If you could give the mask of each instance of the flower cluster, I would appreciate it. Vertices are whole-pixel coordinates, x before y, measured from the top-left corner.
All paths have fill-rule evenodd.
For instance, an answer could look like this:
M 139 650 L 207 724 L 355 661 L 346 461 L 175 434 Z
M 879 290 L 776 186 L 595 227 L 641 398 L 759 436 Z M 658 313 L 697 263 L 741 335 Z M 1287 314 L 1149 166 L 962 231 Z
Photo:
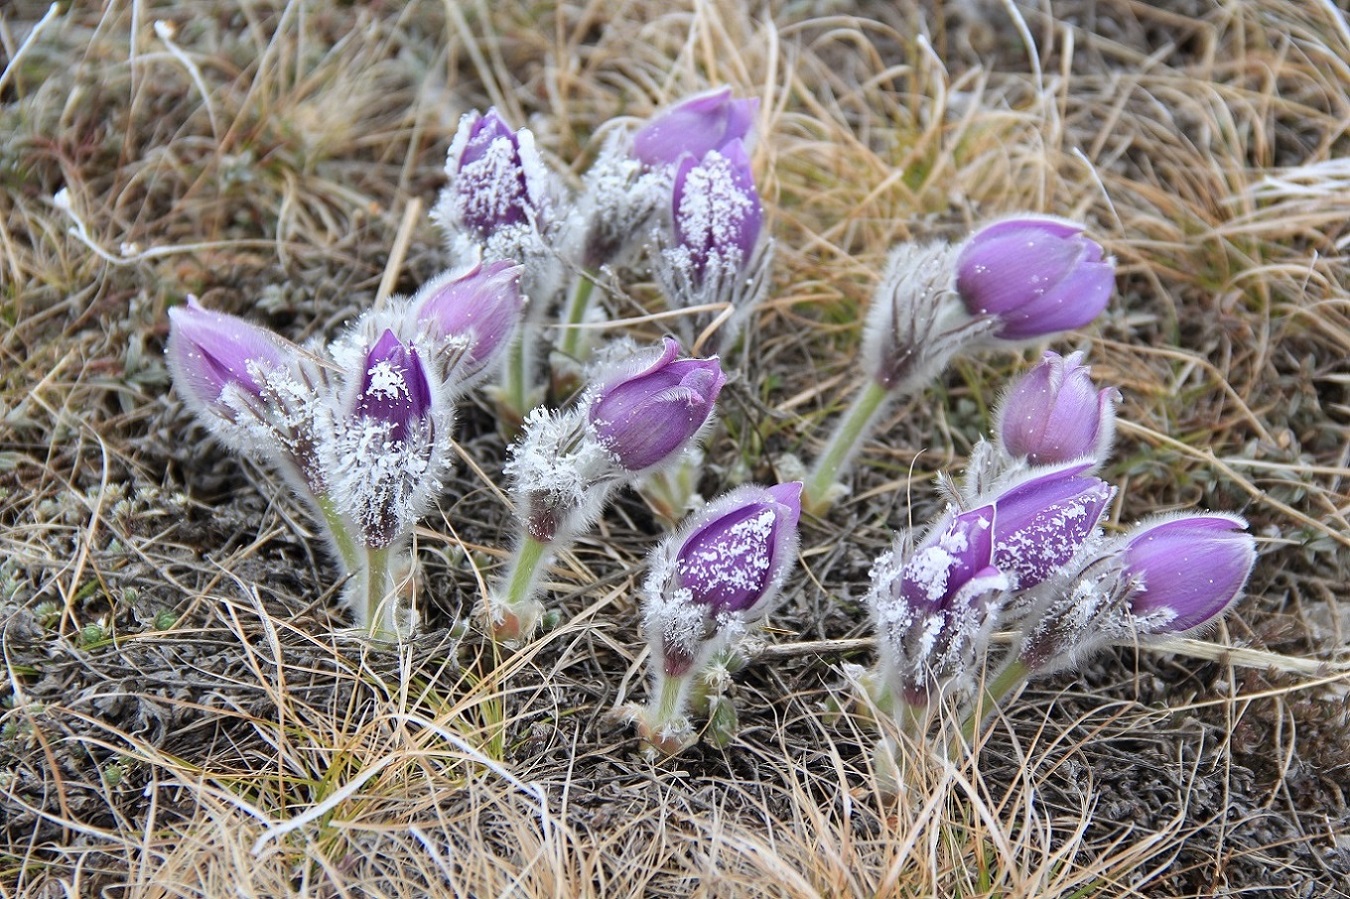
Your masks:
M 602 130 L 603 145 L 575 193 L 545 163 L 528 128 L 513 129 L 496 110 L 465 114 L 447 154 L 446 182 L 432 214 L 457 265 L 406 298 L 394 298 L 359 316 L 339 338 L 302 347 L 243 319 L 205 309 L 193 299 L 171 312 L 168 360 L 178 391 L 224 444 L 275 469 L 312 512 L 340 566 L 355 623 L 381 638 L 406 638 L 417 625 L 412 530 L 440 493 L 450 466 L 455 405 L 468 389 L 501 375 L 488 391 L 513 442 L 503 466 L 517 527 L 509 558 L 479 600 L 484 629 L 505 648 L 529 640 L 550 620 L 540 583 L 549 563 L 598 520 L 617 487 L 636 486 L 657 517 L 677 527 L 654 546 L 638 593 L 650 674 L 649 703 L 629 709 L 642 741 L 653 751 L 677 752 L 696 739 L 692 718 L 707 715 L 707 739 L 724 746 L 735 732 L 736 712 L 725 691 L 729 675 L 752 655 L 759 631 L 795 568 L 801 513 L 824 515 L 845 489 L 837 482 L 890 401 L 921 388 L 957 356 L 980 347 L 1013 347 L 1085 325 L 1104 310 L 1114 285 L 1114 264 L 1077 223 L 1045 216 L 1014 217 L 979 228 L 965 242 L 905 245 L 893 251 L 866 318 L 860 356 L 865 381 L 804 482 L 739 486 L 706 504 L 698 497 L 701 449 L 727 378 L 719 355 L 734 351 L 739 328 L 764 291 L 773 253 L 751 165 L 759 103 L 721 88 L 684 99 L 640 125 L 619 120 Z M 1240 595 L 1256 555 L 1242 519 L 1226 514 L 1165 514 L 1108 535 L 1108 514 L 1117 490 L 1100 476 L 1115 434 L 1117 391 L 1096 387 L 1082 355 L 1048 353 L 998 401 L 993 439 L 977 444 L 961 481 L 944 480 L 948 507 L 925 527 L 904 530 L 874 563 L 867 600 L 878 643 L 875 668 L 852 673 L 883 726 L 881 759 L 895 765 L 896 735 L 925 736 L 940 708 L 973 728 L 990 705 L 1029 677 L 1063 668 L 1106 646 L 1193 632 L 1211 625 Z M 604 293 L 628 279 L 660 285 L 674 336 L 644 347 L 622 338 L 599 346 Z M 534 383 L 547 362 L 550 393 Z
M 1114 284 L 1114 266 L 1098 244 L 1082 236 L 1082 225 L 1047 216 L 1025 216 L 988 224 L 959 246 L 940 243 L 902 245 L 894 250 L 868 312 L 862 348 L 862 365 L 867 379 L 813 467 L 806 489 L 806 506 L 817 513 L 827 510 L 846 489 L 837 481 L 890 400 L 924 386 L 959 354 L 984 344 L 1014 345 L 1088 324 L 1105 308 Z
M 415 625 L 415 613 L 397 592 L 398 583 L 410 572 L 410 531 L 439 491 L 449 465 L 455 399 L 481 375 L 505 347 L 522 307 L 518 266 L 503 262 L 439 276 L 410 299 L 393 299 L 384 309 L 368 311 L 341 337 L 325 347 L 302 348 L 269 331 L 234 316 L 208 310 L 191 298 L 185 307 L 171 310 L 167 360 L 178 390 L 222 443 L 279 471 L 314 515 L 348 578 L 344 596 L 359 625 L 383 637 L 406 635 Z
M 1254 542 L 1239 517 L 1217 514 L 1169 515 L 1146 521 L 1118 536 L 1104 537 L 1102 522 L 1115 490 L 1092 473 L 1106 459 L 1114 421 L 1115 390 L 1096 390 L 1079 353 L 1065 359 L 1048 352 L 1041 363 L 1016 382 L 1002 400 L 995 439 L 978 446 L 945 514 L 919 535 L 905 531 L 874 565 L 868 599 L 878 640 L 877 668 L 858 680 L 868 685 L 869 699 L 914 737 L 925 733 L 930 705 L 947 700 L 972 722 L 998 698 L 1026 678 L 1068 667 L 1105 646 L 1189 633 L 1210 626 L 1239 595 L 1255 560 Z M 1016 635 L 1012 646 L 1000 651 L 989 638 L 994 629 Z

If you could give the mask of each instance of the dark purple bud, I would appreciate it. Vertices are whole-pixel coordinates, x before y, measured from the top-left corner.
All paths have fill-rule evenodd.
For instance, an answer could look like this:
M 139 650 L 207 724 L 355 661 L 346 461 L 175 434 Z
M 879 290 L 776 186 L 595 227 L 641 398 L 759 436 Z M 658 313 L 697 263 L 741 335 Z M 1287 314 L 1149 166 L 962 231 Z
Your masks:
M 389 423 L 388 439 L 392 444 L 405 441 L 411 427 L 429 415 L 432 402 L 430 386 L 415 348 L 403 344 L 391 330 L 386 330 L 367 355 L 365 367 L 355 409 L 357 417 Z
M 998 430 L 1002 444 L 1012 456 L 1022 458 L 1036 465 L 1052 465 L 1089 457 L 1099 462 L 1107 456 L 1114 433 L 1115 407 L 1120 395 L 1113 387 L 1097 391 L 1090 377 L 1091 368 L 1082 364 L 1083 353 L 1073 353 L 1066 359 L 1053 352 L 1046 352 L 1042 361 L 1016 382 L 1004 398 L 1000 408 Z
M 742 613 L 765 607 L 776 594 L 795 561 L 802 483 L 792 482 L 765 489 L 753 486 L 742 487 L 713 502 L 692 519 L 688 535 L 676 554 L 675 579 L 678 587 L 689 590 L 693 602 L 709 607 L 711 616 L 724 611 Z
M 223 393 L 231 384 L 247 394 L 259 396 L 263 388 L 258 379 L 259 374 L 271 370 L 288 370 L 296 364 L 298 349 L 277 335 L 237 317 L 203 308 L 194 297 L 189 297 L 186 307 L 169 309 L 170 329 L 167 351 L 167 362 L 178 390 L 193 404 L 233 421 L 234 411 L 220 402 Z
M 758 98 L 738 99 L 732 97 L 730 87 L 724 87 L 693 96 L 658 114 L 636 132 L 633 139 L 633 154 L 641 163 L 652 167 L 676 163 L 686 154 L 698 158 L 735 140 L 744 139 L 752 129 L 759 104 Z
M 970 237 L 957 259 L 956 289 L 970 315 L 997 317 L 1001 325 L 995 336 L 1012 341 L 1034 338 L 1079 327 L 1091 321 L 1105 308 L 1114 285 L 1114 266 L 1097 243 L 1082 236 L 1082 225 L 1050 217 L 1027 216 L 998 222 L 982 229 Z
M 653 361 L 635 372 L 622 372 L 612 377 L 600 387 L 588 411 L 589 420 L 599 441 L 628 472 L 640 472 L 672 459 L 698 434 L 708 419 L 726 379 L 718 359 L 676 359 L 681 349 L 675 340 L 666 338 L 662 349 Z
M 733 140 L 719 150 L 712 150 L 699 159 L 685 157 L 678 166 L 673 187 L 673 220 L 676 245 L 687 250 L 697 278 L 701 278 L 712 259 L 718 260 L 720 268 L 733 271 L 744 269 L 753 255 L 762 225 L 762 208 L 755 187 L 749 158 L 740 140 Z
M 1090 466 L 1083 464 L 1042 474 L 1009 489 L 995 499 L 993 520 L 994 564 L 1012 579 L 1014 589 L 1025 590 L 1049 578 L 1073 558 L 1093 534 L 1114 493 L 1113 488 L 1102 480 L 1083 474 Z
M 520 290 L 522 266 L 503 260 L 486 265 L 478 264 L 467 273 L 456 275 L 448 273 L 427 283 L 414 298 L 413 307 L 417 322 L 435 342 L 464 342 L 463 355 L 457 360 L 454 377 L 467 380 L 487 369 L 506 348 L 519 320 L 526 301 Z
M 1171 633 L 1183 633 L 1212 622 L 1232 604 L 1240 594 L 1254 565 L 1256 556 L 1254 539 L 1245 531 L 1246 522 L 1239 517 L 1219 514 L 1205 514 L 1172 518 L 1139 527 L 1129 539 L 1123 554 L 1126 574 L 1137 580 L 1141 587 L 1128 600 L 1135 616 L 1171 615 L 1164 625 Z
M 462 119 L 451 149 L 448 165 L 453 214 L 459 226 L 475 232 L 484 240 L 506 226 L 524 223 L 539 212 L 536 198 L 532 196 L 530 168 L 535 158 L 532 134 L 524 129 L 514 134 L 493 108 L 487 114 L 469 113 Z

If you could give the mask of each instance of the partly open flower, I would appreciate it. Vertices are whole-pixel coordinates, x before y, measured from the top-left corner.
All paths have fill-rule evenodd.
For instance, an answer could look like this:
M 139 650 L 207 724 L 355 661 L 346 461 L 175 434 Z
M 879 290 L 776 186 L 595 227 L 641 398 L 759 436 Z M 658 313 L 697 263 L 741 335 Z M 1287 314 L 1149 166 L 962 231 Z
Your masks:
M 734 140 L 746 138 L 753 127 L 759 104 L 757 98 L 739 99 L 732 97 L 731 88 L 723 86 L 688 98 L 656 115 L 636 132 L 633 139 L 633 155 L 645 164 L 653 167 L 676 163 L 686 154 L 700 158 Z
M 649 746 L 671 754 L 688 745 L 693 733 L 684 711 L 692 694 L 707 695 L 733 662 L 739 642 L 768 614 L 796 560 L 802 483 L 794 482 L 767 488 L 747 485 L 723 495 L 686 520 L 678 531 L 662 541 L 649 557 L 649 574 L 642 587 L 643 630 L 651 648 L 651 697 L 646 707 L 635 712 L 639 733 Z M 714 714 L 715 740 L 729 740 L 735 732 L 735 710 L 723 698 Z
M 1082 364 L 1083 354 L 1076 352 L 1066 358 L 1047 350 L 1041 362 L 1015 382 L 1004 397 L 999 407 L 997 431 L 1002 445 L 1012 457 L 1025 459 L 1033 465 L 1058 464 L 1089 457 L 1100 464 L 1107 457 L 1114 434 L 1115 408 L 1120 396 L 1113 387 L 1097 390 L 1090 377 L 1091 367 Z
M 442 361 L 441 378 L 461 390 L 491 368 L 506 349 L 520 319 L 526 300 L 520 290 L 521 267 L 508 259 L 486 264 L 477 263 L 467 272 L 448 272 L 426 283 L 412 299 L 411 314 Z
M 1007 577 L 996 567 L 994 557 L 995 508 L 991 505 L 946 517 L 915 547 L 906 534 L 897 539 L 895 547 L 875 561 L 868 598 L 878 633 L 879 671 L 894 695 L 913 705 L 925 705 L 935 690 L 951 680 L 967 679 L 992 615 L 997 612 L 999 597 L 1009 586 Z
M 1254 538 L 1246 532 L 1246 521 L 1236 516 L 1211 513 L 1166 518 L 1139 526 L 1129 537 L 1122 554 L 1126 575 L 1137 583 L 1137 589 L 1129 596 L 1131 614 L 1143 622 L 1151 622 L 1150 632 L 1186 633 L 1213 623 L 1240 596 L 1256 559 Z
M 667 337 L 662 348 L 623 365 L 604 380 L 591 399 L 587 414 L 593 432 L 621 469 L 629 473 L 642 472 L 674 459 L 699 433 L 709 419 L 726 378 L 716 357 L 705 359 L 679 359 L 680 344 Z
M 1026 340 L 1086 325 L 1105 308 L 1114 285 L 1114 263 L 1104 258 L 1101 246 L 1082 235 L 1083 227 L 1067 220 L 1044 216 L 1025 216 L 1001 221 L 982 228 L 968 239 L 957 261 L 956 288 L 970 315 L 995 317 L 1000 325 L 994 336 L 1008 340 Z

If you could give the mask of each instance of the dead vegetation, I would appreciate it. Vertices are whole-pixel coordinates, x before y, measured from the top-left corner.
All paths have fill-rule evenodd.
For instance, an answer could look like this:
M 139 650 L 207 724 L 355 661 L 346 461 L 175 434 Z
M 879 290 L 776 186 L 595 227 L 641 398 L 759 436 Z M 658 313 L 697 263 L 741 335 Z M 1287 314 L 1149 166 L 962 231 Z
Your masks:
M 608 3 L 190 3 L 158 8 L 133 0 L 97 10 L 18 2 L 0 12 L 0 499 L 0 649 L 7 663 L 0 723 L 0 896 L 71 896 L 1343 896 L 1350 876 L 1346 578 L 1350 461 L 1350 163 L 1350 24 L 1331 2 L 940 2 Z M 1120 293 L 1104 318 L 1072 339 L 1125 395 L 1120 442 L 1106 476 L 1122 486 L 1115 522 L 1170 508 L 1225 508 L 1248 516 L 1263 553 L 1248 596 L 1209 645 L 1112 656 L 1031 689 L 992 723 L 980 746 L 892 802 L 878 795 L 865 723 L 826 712 L 841 692 L 840 662 L 866 660 L 860 599 L 870 562 L 894 528 L 933 509 L 932 473 L 957 466 L 989 421 L 989 400 L 1024 359 L 992 356 L 959 365 L 920 399 L 901 405 L 855 475 L 855 492 L 828 520 L 807 522 L 801 571 L 775 627 L 775 656 L 738 676 L 743 734 L 726 752 L 702 745 L 668 762 L 646 761 L 615 709 L 642 689 L 633 585 L 657 528 L 637 498 L 625 497 L 549 576 L 570 620 L 517 656 L 501 657 L 463 620 L 510 538 L 499 474 L 504 446 L 486 409 L 466 408 L 458 435 L 467 463 L 419 537 L 429 629 L 395 652 L 343 634 L 329 567 L 297 506 L 272 479 L 212 445 L 169 389 L 161 356 L 168 307 L 190 294 L 299 338 L 332 333 L 375 297 L 384 278 L 405 293 L 444 266 L 434 229 L 408 208 L 431 201 L 459 112 L 494 103 L 573 174 L 584 168 L 596 128 L 615 115 L 645 115 L 676 95 L 722 82 L 765 101 L 756 165 L 779 252 L 774 290 L 751 335 L 711 450 L 705 496 L 814 450 L 851 384 L 859 317 L 889 246 L 902 239 L 955 235 L 1004 211 L 1039 210 L 1083 218 L 1121 263 Z M 640 290 L 613 311 L 635 318 L 655 297 Z

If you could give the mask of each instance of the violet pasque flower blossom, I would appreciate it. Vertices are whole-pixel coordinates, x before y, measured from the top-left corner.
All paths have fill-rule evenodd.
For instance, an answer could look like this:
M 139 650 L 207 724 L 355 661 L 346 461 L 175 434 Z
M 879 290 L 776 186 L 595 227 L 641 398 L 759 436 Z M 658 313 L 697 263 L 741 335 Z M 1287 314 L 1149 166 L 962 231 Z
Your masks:
M 1009 581 L 994 563 L 994 505 L 987 505 L 958 514 L 947 514 L 916 547 L 908 533 L 900 535 L 891 550 L 875 560 L 868 599 L 878 636 L 878 667 L 882 681 L 892 698 L 916 707 L 926 705 L 932 695 L 953 679 L 968 679 L 974 658 L 985 638 Z
M 366 354 L 364 369 L 351 414 L 340 426 L 338 438 L 333 442 L 331 461 L 333 494 L 339 508 L 358 522 L 364 545 L 384 548 L 408 530 L 421 515 L 439 482 L 432 470 L 435 435 L 432 389 L 416 349 L 401 342 L 392 330 L 386 330 Z
M 980 229 L 968 239 L 957 260 L 956 289 L 971 316 L 993 316 L 1000 325 L 994 336 L 1007 340 L 1025 340 L 1083 326 L 1096 317 L 1106 306 L 1114 285 L 1114 266 L 1096 242 L 1082 236 L 1083 227 L 1068 220 L 1042 216 L 1025 216 L 997 222 Z
M 1120 395 L 1114 388 L 1096 389 L 1090 377 L 1091 367 L 1082 364 L 1083 354 L 1077 351 L 1066 358 L 1047 350 L 1042 361 L 1015 382 L 1002 399 L 998 413 L 997 433 L 1002 446 L 1013 458 L 1023 458 L 1033 465 L 1059 464 L 1087 457 L 1100 464 L 1107 457 L 1114 434 L 1115 411 Z
M 749 159 L 739 138 L 699 158 L 685 157 L 676 170 L 672 196 L 672 209 L 675 246 L 685 251 L 696 282 L 701 283 L 711 269 L 717 272 L 741 272 L 746 267 L 758 242 L 762 221 L 762 210 Z
M 411 300 L 411 313 L 430 344 L 440 348 L 442 380 L 458 391 L 467 387 L 502 357 L 519 322 L 526 300 L 520 289 L 521 267 L 508 259 L 486 264 L 476 263 L 467 273 L 448 272 L 426 283 Z
M 732 96 L 731 88 L 723 86 L 688 98 L 656 115 L 638 130 L 633 136 L 633 156 L 648 166 L 653 167 L 676 163 L 686 154 L 698 158 L 735 140 L 746 138 L 753 127 L 759 104 L 756 98 L 739 99 Z
M 189 296 L 185 307 L 169 309 L 170 331 L 167 349 L 167 360 L 174 382 L 180 393 L 196 410 L 230 422 L 236 421 L 237 401 L 246 395 L 257 399 L 262 394 L 267 372 L 289 371 L 296 363 L 299 349 L 272 332 L 232 315 L 205 309 L 194 296 Z M 235 391 L 233 403 L 226 393 Z
M 705 359 L 679 359 L 680 346 L 674 339 L 666 338 L 660 350 L 623 366 L 602 384 L 591 399 L 587 413 L 591 427 L 600 444 L 606 448 L 620 468 L 629 474 L 646 471 L 672 459 L 697 436 L 709 419 L 726 378 L 716 357 Z
M 1071 561 L 1095 534 L 1098 525 L 1114 493 L 1114 488 L 1098 478 L 1085 474 L 1090 465 L 1078 464 L 1033 476 L 1001 491 L 994 499 L 993 563 L 1009 576 L 1012 590 L 1026 590 L 1052 577 Z
M 723 673 L 734 645 L 769 613 L 796 561 L 801 487 L 800 481 L 765 488 L 749 485 L 730 491 L 684 521 L 679 531 L 664 540 L 649 557 L 649 574 L 642 587 L 643 629 L 651 648 L 651 699 L 646 707 L 636 712 L 640 736 L 649 746 L 670 754 L 686 746 L 693 733 L 684 711 L 692 692 L 707 691 L 714 666 Z M 734 709 L 719 698 L 719 739 L 730 739 L 735 727 Z
M 1139 526 L 1129 537 L 1122 553 L 1125 574 L 1136 586 L 1128 601 L 1131 613 L 1142 622 L 1152 622 L 1151 632 L 1187 633 L 1213 622 L 1239 597 L 1256 560 L 1254 538 L 1245 532 L 1246 522 L 1237 516 L 1210 513 L 1169 518 Z
M 484 242 L 495 233 L 507 227 L 524 224 L 541 215 L 545 209 L 541 180 L 543 176 L 542 163 L 538 161 L 531 132 L 526 129 L 513 133 L 494 108 L 483 115 L 471 111 L 463 117 L 448 154 L 447 169 L 452 176 L 445 200 L 457 226 L 476 233 Z

